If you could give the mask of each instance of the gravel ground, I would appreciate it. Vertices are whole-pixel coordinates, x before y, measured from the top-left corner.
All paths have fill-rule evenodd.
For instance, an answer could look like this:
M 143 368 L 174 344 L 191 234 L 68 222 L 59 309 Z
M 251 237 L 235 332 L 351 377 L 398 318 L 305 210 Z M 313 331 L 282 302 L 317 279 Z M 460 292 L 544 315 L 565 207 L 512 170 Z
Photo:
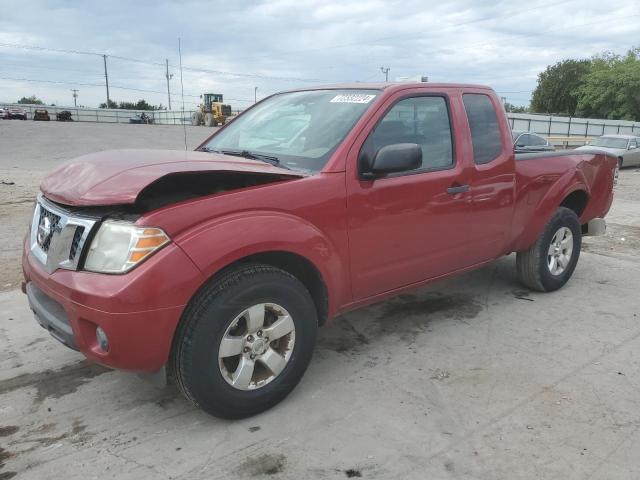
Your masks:
M 585 250 L 571 282 L 557 293 L 541 294 L 524 290 L 516 281 L 513 254 L 481 269 L 339 317 L 333 326 L 321 329 L 313 360 L 300 385 L 280 406 L 250 419 L 231 422 L 208 417 L 170 389 L 159 390 L 138 377 L 87 363 L 80 354 L 63 347 L 37 325 L 22 293 L 15 288 L 19 279 L 20 243 L 41 176 L 67 158 L 99 149 L 126 147 L 180 148 L 183 144 L 182 130 L 176 127 L 18 122 L 0 122 L 0 180 L 16 185 L 0 184 L 2 282 L 10 291 L 0 293 L 0 480 L 53 478 L 180 479 L 426 479 L 640 479 L 640 399 L 640 298 L 637 294 L 640 273 L 638 252 L 640 223 L 640 172 L 623 170 L 605 236 L 585 239 Z M 191 146 L 211 131 L 203 128 L 188 128 Z

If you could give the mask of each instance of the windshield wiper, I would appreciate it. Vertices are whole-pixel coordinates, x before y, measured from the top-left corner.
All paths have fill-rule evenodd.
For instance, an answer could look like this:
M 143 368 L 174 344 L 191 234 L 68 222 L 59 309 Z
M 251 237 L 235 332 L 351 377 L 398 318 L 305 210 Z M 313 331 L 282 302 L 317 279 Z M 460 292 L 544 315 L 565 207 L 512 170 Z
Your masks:
M 281 164 L 281 163 L 278 157 L 264 154 L 257 153 L 246 150 L 233 150 L 211 149 L 207 147 L 203 147 L 201 150 L 208 152 L 220 153 L 226 155 L 230 155 L 237 156 L 249 159 L 259 160 L 272 165 L 287 169 L 291 169 L 285 165 Z

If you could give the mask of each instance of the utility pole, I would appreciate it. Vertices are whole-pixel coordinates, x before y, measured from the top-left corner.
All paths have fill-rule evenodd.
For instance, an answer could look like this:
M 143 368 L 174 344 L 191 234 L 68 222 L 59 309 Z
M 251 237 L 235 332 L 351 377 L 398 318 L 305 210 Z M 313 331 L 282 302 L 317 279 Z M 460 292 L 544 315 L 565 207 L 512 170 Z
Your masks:
M 385 82 L 388 82 L 388 74 L 390 70 L 390 67 L 380 67 L 381 72 L 385 75 Z
M 166 78 L 167 84 L 168 104 L 168 109 L 171 110 L 171 103 L 170 84 L 170 80 L 173 76 L 173 74 L 170 75 L 169 72 L 168 63 L 168 59 L 166 59 Z
M 107 63 L 107 55 L 103 54 L 104 65 L 105 79 L 106 86 L 107 104 L 107 108 L 110 108 L 109 84 L 108 82 Z
M 71 89 L 73 98 L 74 100 L 74 107 L 77 107 L 77 100 L 76 100 L 78 96 L 78 90 L 76 89 Z
M 257 92 L 258 88 L 256 85 L 254 88 L 254 104 L 257 103 Z

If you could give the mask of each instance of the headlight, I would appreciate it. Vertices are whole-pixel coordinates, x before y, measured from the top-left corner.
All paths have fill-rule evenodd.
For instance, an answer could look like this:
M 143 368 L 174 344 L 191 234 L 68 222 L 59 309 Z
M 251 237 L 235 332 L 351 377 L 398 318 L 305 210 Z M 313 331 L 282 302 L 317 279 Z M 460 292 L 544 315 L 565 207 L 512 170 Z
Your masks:
M 159 228 L 147 227 L 139 227 L 129 222 L 115 221 L 105 221 L 101 225 L 91 244 L 84 265 L 85 270 L 104 273 L 125 273 L 170 241 L 169 237 Z

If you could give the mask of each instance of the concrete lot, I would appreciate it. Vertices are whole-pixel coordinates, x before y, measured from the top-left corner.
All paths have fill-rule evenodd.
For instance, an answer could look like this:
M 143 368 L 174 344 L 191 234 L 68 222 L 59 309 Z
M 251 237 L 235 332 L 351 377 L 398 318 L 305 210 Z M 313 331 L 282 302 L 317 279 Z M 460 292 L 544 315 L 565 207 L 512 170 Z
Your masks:
M 513 255 L 488 267 L 340 317 L 332 327 L 321 330 L 314 359 L 300 386 L 279 406 L 254 418 L 232 422 L 211 418 L 193 407 L 172 390 L 160 390 L 135 376 L 90 365 L 80 355 L 60 345 L 35 323 L 21 292 L 12 289 L 0 294 L 0 480 L 56 478 L 206 479 L 247 478 L 298 479 L 310 478 L 489 479 L 635 479 L 640 477 L 640 297 L 636 294 L 640 278 L 640 172 L 623 170 L 606 237 L 585 240 L 585 250 L 572 280 L 563 290 L 550 294 L 529 293 L 515 281 Z M 182 129 L 173 127 L 112 125 L 68 125 L 0 122 L 0 179 L 16 181 L 16 185 L 1 185 L 0 218 L 17 232 L 27 220 L 34 190 L 43 173 L 68 156 L 97 149 L 131 146 L 181 147 Z M 1 259 L 3 271 L 19 258 L 13 250 L 20 242 L 3 232 L 0 247 L 9 253 Z M 210 132 L 202 127 L 190 130 L 191 145 Z

